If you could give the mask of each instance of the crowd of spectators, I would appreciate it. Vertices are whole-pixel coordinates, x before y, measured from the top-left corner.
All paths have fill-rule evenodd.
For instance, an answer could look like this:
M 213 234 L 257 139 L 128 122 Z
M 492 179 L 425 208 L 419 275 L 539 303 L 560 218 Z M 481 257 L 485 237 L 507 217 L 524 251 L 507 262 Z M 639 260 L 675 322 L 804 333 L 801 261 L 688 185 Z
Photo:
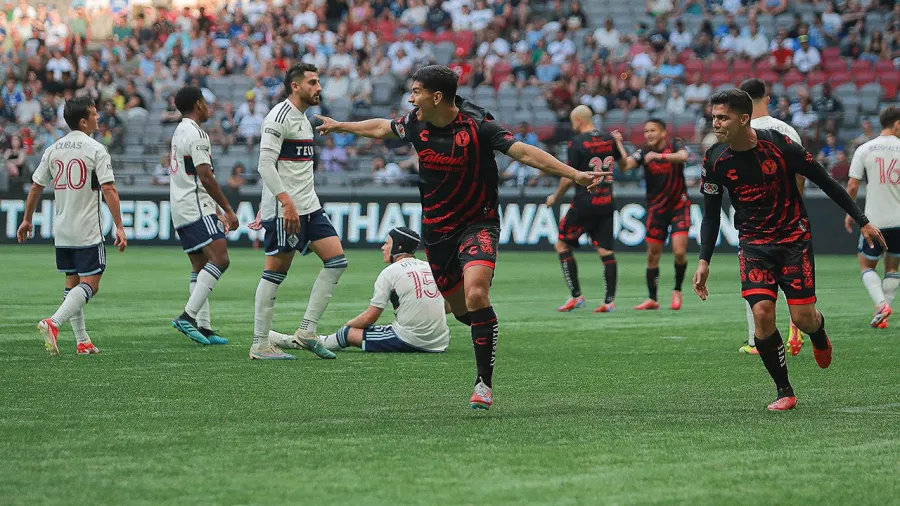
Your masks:
M 0 19 L 0 111 L 0 149 L 10 181 L 27 180 L 29 159 L 67 130 L 61 116 L 64 99 L 89 95 L 99 103 L 101 129 L 95 136 L 115 154 L 125 153 L 128 125 L 134 122 L 172 124 L 181 120 L 171 96 L 186 83 L 201 87 L 214 115 L 206 127 L 221 152 L 247 153 L 235 180 L 247 181 L 265 113 L 283 97 L 282 73 L 294 60 L 317 64 L 323 84 L 323 105 L 309 111 L 367 115 L 388 104 L 390 114 L 402 114 L 409 106 L 405 92 L 410 74 L 420 65 L 444 60 L 460 75 L 460 86 L 478 92 L 488 87 L 490 96 L 513 95 L 538 87 L 537 99 L 557 118 L 548 126 L 529 122 L 514 129 L 520 139 L 562 153 L 569 110 L 581 103 L 593 108 L 599 124 L 617 126 L 636 111 L 671 118 L 689 117 L 690 130 L 672 132 L 702 146 L 710 141 L 706 100 L 715 89 L 706 68 L 735 69 L 730 78 L 747 76 L 752 69 L 769 68 L 777 78 L 800 73 L 799 85 L 772 98 L 772 114 L 794 125 L 823 161 L 839 174 L 857 142 L 842 143 L 839 133 L 844 124 L 842 103 L 825 80 L 819 95 L 804 81 L 824 68 L 826 52 L 854 61 L 865 61 L 897 72 L 900 67 L 900 2 L 881 0 L 860 1 L 714 0 L 646 0 L 645 16 L 626 29 L 615 19 L 589 19 L 581 0 L 538 2 L 526 0 L 201 0 L 196 8 L 170 9 L 140 5 L 118 10 L 107 2 L 45 4 L 5 2 Z M 319 142 L 317 170 L 326 173 L 367 172 L 378 185 L 410 184 L 416 169 L 415 154 L 403 143 L 362 140 L 347 133 Z M 505 184 L 520 186 L 553 184 L 530 168 L 511 164 L 502 171 Z M 217 85 L 225 77 L 247 85 L 237 95 L 217 96 Z M 150 139 L 144 153 L 153 158 L 165 151 L 164 139 Z M 164 159 L 148 180 L 162 185 L 166 168 Z M 883 22 L 876 28 L 867 25 L 867 13 L 878 12 Z M 811 5 L 815 15 L 804 18 L 796 8 Z M 772 19 L 794 14 L 789 23 L 774 23 Z M 513 128 L 520 121 L 498 118 Z M 359 167 L 359 160 L 371 161 L 371 166 Z M 873 135 L 870 128 L 863 123 L 864 135 Z

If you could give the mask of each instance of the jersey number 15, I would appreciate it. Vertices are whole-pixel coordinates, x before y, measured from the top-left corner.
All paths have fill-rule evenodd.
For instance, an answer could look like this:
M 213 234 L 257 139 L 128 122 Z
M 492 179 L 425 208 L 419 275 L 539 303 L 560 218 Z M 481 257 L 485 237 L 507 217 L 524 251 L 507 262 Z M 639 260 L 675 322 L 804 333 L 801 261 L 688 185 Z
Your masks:
M 419 299 L 423 298 L 423 295 L 428 298 L 437 298 L 439 295 L 439 291 L 436 286 L 432 273 L 428 272 L 422 273 L 411 271 L 406 274 L 413 280 L 415 287 L 416 298 Z

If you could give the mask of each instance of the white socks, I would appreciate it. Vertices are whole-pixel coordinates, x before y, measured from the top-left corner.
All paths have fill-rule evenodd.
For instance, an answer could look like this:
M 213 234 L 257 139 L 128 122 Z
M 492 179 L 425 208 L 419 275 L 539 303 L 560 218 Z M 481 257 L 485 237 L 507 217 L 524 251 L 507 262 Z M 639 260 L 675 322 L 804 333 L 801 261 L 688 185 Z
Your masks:
M 286 277 L 286 273 L 282 273 L 265 270 L 260 281 L 256 292 L 253 347 L 257 349 L 261 349 L 268 348 L 271 344 L 269 340 L 269 334 L 271 327 L 274 314 L 274 309 L 277 290 Z
M 322 341 L 325 348 L 331 351 L 339 351 L 344 350 L 346 346 L 341 346 L 338 337 L 337 333 L 333 333 L 323 337 Z
M 268 334 L 268 339 L 270 343 L 280 348 L 285 349 L 301 349 L 293 343 L 293 335 L 285 334 L 270 330 Z
M 82 282 L 70 290 L 63 302 L 51 318 L 51 319 L 57 327 L 68 321 L 77 313 L 81 312 L 84 306 L 93 296 L 93 289 L 86 283 Z M 83 327 L 83 312 L 81 319 Z
M 752 309 L 749 303 L 745 301 L 747 317 L 749 333 L 748 342 L 749 346 L 755 346 L 755 330 L 756 330 L 754 317 Z
M 195 318 L 200 328 L 211 329 L 211 322 L 210 307 L 208 299 L 207 300 L 198 312 Z M 191 281 L 189 287 L 189 295 L 193 293 L 197 281 L 198 273 L 191 272 Z
M 69 321 L 73 329 L 77 342 L 82 343 L 89 342 L 90 339 L 86 331 L 83 307 L 72 315 Z M 64 290 L 64 302 L 70 291 L 68 288 Z
M 861 280 L 873 301 L 874 305 L 877 307 L 881 306 L 885 301 L 885 295 L 882 286 L 882 281 L 880 277 L 874 269 L 866 269 L 861 274 Z
M 185 308 L 185 312 L 190 316 L 198 320 L 198 326 L 200 323 L 200 312 L 206 305 L 207 314 L 205 315 L 206 323 L 209 326 L 208 303 L 208 298 L 223 273 L 223 269 L 214 264 L 209 261 L 204 267 L 198 275 L 195 284 L 192 277 L 192 287 L 190 297 Z
M 314 335 L 317 329 L 317 323 L 327 307 L 332 297 L 338 281 L 348 265 L 346 257 L 342 254 L 325 261 L 323 268 L 318 275 L 312 288 L 308 305 L 299 329 L 307 334 Z
M 882 287 L 885 299 L 888 304 L 892 305 L 898 290 L 898 285 L 900 285 L 900 273 L 896 272 L 885 273 L 885 277 L 882 283 Z

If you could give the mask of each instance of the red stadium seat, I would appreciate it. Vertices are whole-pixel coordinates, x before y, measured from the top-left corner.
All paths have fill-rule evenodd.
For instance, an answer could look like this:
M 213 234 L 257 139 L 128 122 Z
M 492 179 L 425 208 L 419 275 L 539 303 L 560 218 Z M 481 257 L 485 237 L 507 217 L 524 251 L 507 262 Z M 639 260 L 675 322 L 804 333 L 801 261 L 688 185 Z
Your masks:
M 747 60 L 737 60 L 733 62 L 732 74 L 739 80 L 743 80 L 754 76 L 755 70 L 751 61 Z
M 677 126 L 675 130 L 675 137 L 685 140 L 689 142 L 694 138 L 696 127 L 694 124 L 686 123 Z
M 692 75 L 696 73 L 703 73 L 705 69 L 704 61 L 696 59 L 691 59 L 685 62 L 684 61 L 685 75 Z
M 841 57 L 839 48 L 824 48 L 821 52 L 822 68 L 828 72 L 837 71 L 842 71 L 847 70 L 847 65 L 845 60 Z
M 888 59 L 882 59 L 877 61 L 874 68 L 876 72 L 881 77 L 890 74 L 896 75 L 896 71 L 894 68 L 893 61 Z
M 836 87 L 853 80 L 853 77 L 851 73 L 845 70 L 844 71 L 834 72 L 829 72 L 829 81 L 833 87 Z
M 895 71 L 880 75 L 880 83 L 883 89 L 885 99 L 889 101 L 893 101 L 896 99 L 898 91 L 898 86 L 900 86 L 900 77 Z
M 786 88 L 796 84 L 805 82 L 805 76 L 796 70 L 792 70 L 783 76 L 782 83 Z
M 555 125 L 543 125 L 536 128 L 536 132 L 539 140 L 543 142 L 548 140 L 552 138 L 555 134 Z
M 752 65 L 754 71 L 757 72 L 770 71 L 774 71 L 772 63 L 767 57 L 757 62 L 753 62 Z
M 811 87 L 823 83 L 827 81 L 828 77 L 824 72 L 818 71 L 812 71 L 807 76 L 807 84 Z
M 858 88 L 866 84 L 878 81 L 878 75 L 873 71 L 869 69 L 865 70 L 860 69 L 852 72 L 853 82 L 855 82 Z
M 434 32 L 428 31 L 423 31 L 418 34 L 418 38 L 420 38 L 425 42 L 435 42 L 436 36 Z
M 780 78 L 779 74 L 772 70 L 762 70 L 756 72 L 756 77 L 764 81 L 770 86 L 774 83 L 778 82 Z
M 632 127 L 629 133 L 629 141 L 636 146 L 642 145 L 645 143 L 644 130 L 645 126 L 643 124 L 639 125 L 636 125 Z
M 709 64 L 709 72 L 712 74 L 721 73 L 725 73 L 729 72 L 729 67 L 728 62 L 720 60 L 712 60 Z
M 850 72 L 855 75 L 861 72 L 870 72 L 872 69 L 872 63 L 867 60 L 858 59 L 852 62 L 850 68 Z
M 690 49 L 686 49 L 680 52 L 678 56 L 679 58 L 679 62 L 686 66 L 687 66 L 687 63 L 693 59 L 694 52 Z
M 708 83 L 714 88 L 723 84 L 730 83 L 732 82 L 733 78 L 732 74 L 726 71 L 726 72 L 715 73 L 711 74 L 707 80 Z

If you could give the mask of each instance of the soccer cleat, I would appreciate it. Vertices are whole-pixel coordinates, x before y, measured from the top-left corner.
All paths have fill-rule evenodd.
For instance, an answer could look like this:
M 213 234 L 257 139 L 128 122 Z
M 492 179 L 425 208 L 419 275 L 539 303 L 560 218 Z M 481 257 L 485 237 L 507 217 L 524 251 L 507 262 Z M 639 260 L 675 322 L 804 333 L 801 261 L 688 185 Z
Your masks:
M 197 329 L 196 321 L 184 312 L 182 315 L 172 320 L 172 326 L 190 339 L 198 343 L 205 345 L 211 344 L 209 340 Z
M 295 356 L 285 353 L 278 348 L 270 344 L 267 348 L 257 349 L 251 346 L 249 353 L 250 360 L 296 360 Z
M 493 398 L 492 395 L 492 389 L 486 385 L 481 380 L 475 387 L 475 389 L 470 399 L 470 407 L 473 409 L 487 410 L 491 407 Z
M 879 323 L 879 324 L 877 328 L 882 329 L 887 329 L 888 327 L 888 320 L 886 319 Z
M 81 342 L 77 343 L 76 348 L 76 352 L 78 355 L 82 355 L 99 354 L 99 349 L 89 340 L 85 342 Z
M 744 345 L 739 348 L 739 352 L 744 354 L 753 355 L 759 355 L 755 345 L 749 345 L 749 341 L 745 341 Z
M 53 356 L 59 356 L 58 339 L 58 328 L 50 318 L 40 321 L 37 327 L 44 337 L 45 341 L 45 347 L 48 353 Z
M 291 341 L 291 343 L 299 349 L 303 349 L 311 352 L 320 358 L 327 359 L 335 359 L 336 355 L 325 347 L 320 340 L 315 334 L 309 335 L 298 329 L 295 333 Z
M 583 296 L 569 298 L 566 303 L 556 309 L 561 312 L 569 312 L 575 309 L 583 308 L 586 304 L 585 300 Z
M 199 328 L 199 332 L 208 340 L 210 345 L 224 345 L 229 343 L 228 339 L 225 338 L 217 334 L 217 332 L 211 329 Z
M 790 324 L 788 346 L 789 344 L 791 356 L 796 356 L 800 353 L 804 343 L 803 334 L 799 329 L 792 321 Z
M 593 311 L 596 313 L 610 313 L 615 311 L 615 304 L 613 303 L 604 303 L 604 304 L 598 307 Z
M 879 326 L 882 322 L 886 322 L 888 318 L 892 313 L 892 309 L 887 303 L 883 303 L 878 309 L 875 314 L 870 324 L 872 328 L 880 328 Z
M 797 398 L 794 396 L 789 396 L 787 397 L 782 397 L 778 399 L 774 402 L 768 405 L 768 410 L 773 411 L 785 411 L 790 410 L 796 407 L 797 403 Z
M 829 367 L 832 361 L 832 354 L 833 350 L 832 345 L 826 333 L 826 341 L 828 345 L 825 350 L 819 350 L 817 347 L 813 346 L 813 352 L 815 360 L 819 367 L 824 369 Z
M 682 306 L 682 292 L 677 290 L 672 292 L 672 296 L 670 308 L 673 310 L 679 310 Z
M 634 309 L 639 311 L 644 310 L 655 310 L 659 309 L 659 303 L 655 300 L 651 299 L 647 299 L 642 303 L 634 307 Z

